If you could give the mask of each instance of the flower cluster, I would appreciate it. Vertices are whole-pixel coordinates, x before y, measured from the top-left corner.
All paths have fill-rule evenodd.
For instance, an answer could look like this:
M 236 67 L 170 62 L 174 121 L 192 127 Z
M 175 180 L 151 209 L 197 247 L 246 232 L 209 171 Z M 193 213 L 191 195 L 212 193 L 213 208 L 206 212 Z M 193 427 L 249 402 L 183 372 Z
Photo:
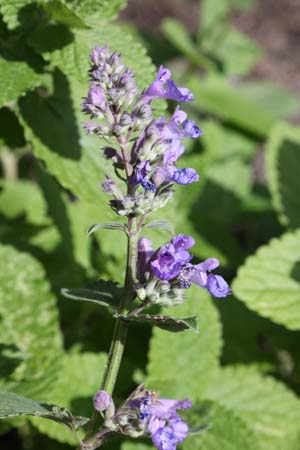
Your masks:
M 177 304 L 182 302 L 184 298 L 184 290 L 190 287 L 192 283 L 196 284 L 207 289 L 209 293 L 216 297 L 227 297 L 230 293 L 230 289 L 227 283 L 221 276 L 210 272 L 219 266 L 219 261 L 214 258 L 210 258 L 200 263 L 196 264 L 191 264 L 192 256 L 188 250 L 196 243 L 192 237 L 181 234 L 171 239 L 169 243 L 161 247 L 156 252 L 152 248 L 152 242 L 148 239 L 142 237 L 139 241 L 138 272 L 139 280 L 141 284 L 138 289 L 138 294 L 142 300 L 148 299 L 153 303 L 159 303 L 165 305 Z
M 146 436 L 150 435 L 155 446 L 160 450 L 176 450 L 176 445 L 184 440 L 188 433 L 188 426 L 180 417 L 176 411 L 191 408 L 192 404 L 188 399 L 180 401 L 162 398 L 158 398 L 154 391 L 145 390 L 143 386 L 139 386 L 125 402 L 115 412 L 115 407 L 113 401 L 107 392 L 102 390 L 97 393 L 94 398 L 94 405 L 95 409 L 102 412 L 105 411 L 105 425 L 109 430 L 116 431 L 133 437 Z
M 103 152 L 105 157 L 111 160 L 114 168 L 120 179 L 125 179 L 120 175 L 120 171 L 126 171 L 127 189 L 125 193 L 109 176 L 102 186 L 104 191 L 112 196 L 111 207 L 120 215 L 146 215 L 150 212 L 165 205 L 171 197 L 173 192 L 171 188 L 173 184 L 189 184 L 199 180 L 199 176 L 194 168 L 180 168 L 176 165 L 179 158 L 185 150 L 181 140 L 189 138 L 196 139 L 201 135 L 201 131 L 193 121 L 187 119 L 187 114 L 178 107 L 169 121 L 164 116 L 153 120 L 151 103 L 153 99 L 172 99 L 179 102 L 185 102 L 193 100 L 193 96 L 188 89 L 176 86 L 175 82 L 171 79 L 170 71 L 161 66 L 153 83 L 141 93 L 138 92 L 133 73 L 120 61 L 120 55 L 110 53 L 107 47 L 95 47 L 91 53 L 90 88 L 87 96 L 82 103 L 83 111 L 96 121 L 84 123 L 84 128 L 88 134 L 94 134 L 106 138 L 110 136 L 115 138 L 119 148 L 109 147 L 104 147 Z M 133 144 L 129 144 L 133 136 Z
M 122 216 L 129 216 L 127 232 L 129 240 L 140 232 L 146 215 L 166 204 L 172 196 L 174 184 L 185 185 L 199 181 L 199 176 L 195 169 L 178 167 L 178 161 L 185 150 L 183 143 L 185 139 L 197 139 L 202 133 L 195 123 L 187 118 L 187 114 L 177 106 L 171 118 L 161 117 L 153 118 L 152 101 L 156 99 L 170 99 L 183 103 L 193 100 L 193 94 L 186 88 L 177 86 L 171 78 L 170 71 L 161 66 L 154 81 L 143 92 L 139 92 L 132 72 L 120 61 L 120 55 L 113 53 L 106 47 L 95 47 L 91 53 L 90 88 L 83 102 L 83 111 L 94 120 L 83 124 L 87 133 L 96 135 L 109 141 L 111 145 L 103 147 L 103 156 L 111 162 L 116 176 L 114 180 L 108 174 L 102 184 L 103 191 L 111 196 L 110 205 L 115 212 Z M 215 297 L 225 297 L 230 294 L 229 286 L 221 276 L 211 272 L 219 266 L 219 261 L 213 257 L 194 265 L 190 251 L 195 242 L 192 237 L 181 234 L 172 238 L 170 242 L 154 251 L 151 240 L 143 238 L 138 241 L 137 278 L 131 279 L 126 277 L 125 287 L 133 287 L 135 295 L 142 303 L 128 314 L 139 314 L 144 308 L 154 303 L 171 306 L 183 302 L 185 291 L 194 283 L 205 289 Z M 146 390 L 140 385 L 117 410 L 111 397 L 106 391 L 100 390 L 94 398 L 94 408 L 104 416 L 103 428 L 99 431 L 103 435 L 118 432 L 132 437 L 151 436 L 154 445 L 160 450 L 176 450 L 176 446 L 185 439 L 188 433 L 188 426 L 178 414 L 177 410 L 191 408 L 191 402 L 187 400 L 180 401 L 161 398 L 153 391 Z M 135 266 L 129 268 L 135 274 Z

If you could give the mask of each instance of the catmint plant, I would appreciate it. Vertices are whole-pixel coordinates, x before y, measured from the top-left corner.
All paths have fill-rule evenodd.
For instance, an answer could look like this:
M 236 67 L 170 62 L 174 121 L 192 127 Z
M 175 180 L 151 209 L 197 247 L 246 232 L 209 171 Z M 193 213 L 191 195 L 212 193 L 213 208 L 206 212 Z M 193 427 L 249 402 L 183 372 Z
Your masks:
M 180 168 L 179 163 L 180 156 L 184 153 L 184 139 L 198 139 L 202 132 L 178 105 L 170 119 L 165 117 L 153 118 L 152 103 L 153 99 L 169 99 L 182 103 L 193 100 L 193 94 L 186 88 L 176 86 L 169 70 L 161 66 L 154 81 L 140 93 L 133 73 L 121 60 L 120 55 L 110 52 L 108 46 L 94 48 L 90 56 L 90 88 L 82 104 L 83 111 L 91 120 L 83 124 L 86 132 L 110 143 L 102 149 L 104 158 L 110 160 L 115 176 L 108 176 L 102 182 L 102 188 L 109 198 L 109 205 L 116 214 L 127 219 L 122 229 L 126 232 L 128 242 L 125 280 L 120 300 L 115 309 L 116 325 L 101 388 L 94 396 L 94 414 L 90 420 L 88 433 L 81 445 L 81 450 L 96 449 L 117 432 L 134 438 L 149 437 L 158 450 L 175 450 L 177 445 L 187 437 L 189 428 L 178 412 L 193 405 L 188 399 L 161 399 L 153 386 L 140 386 L 125 399 L 121 405 L 116 406 L 113 399 L 113 393 L 121 362 L 130 318 L 137 318 L 153 305 L 172 306 L 184 302 L 187 291 L 193 282 L 216 297 L 225 297 L 231 293 L 228 285 L 222 277 L 212 272 L 220 265 L 214 257 L 194 265 L 190 251 L 195 242 L 192 237 L 181 234 L 177 235 L 158 249 L 153 249 L 151 241 L 142 235 L 143 228 L 152 212 L 166 205 L 172 197 L 174 184 L 185 185 L 199 181 L 199 175 L 194 168 Z M 162 324 L 171 318 L 146 314 L 152 322 L 159 319 Z

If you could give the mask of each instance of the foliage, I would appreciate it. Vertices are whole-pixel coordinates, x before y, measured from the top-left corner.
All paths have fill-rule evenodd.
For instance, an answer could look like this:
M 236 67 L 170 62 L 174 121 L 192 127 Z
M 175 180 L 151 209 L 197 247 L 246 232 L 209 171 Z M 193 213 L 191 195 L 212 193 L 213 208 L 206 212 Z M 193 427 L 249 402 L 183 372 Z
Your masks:
M 149 315 L 125 318 L 130 326 L 128 344 L 116 394 L 121 402 L 138 381 L 168 397 L 181 398 L 189 396 L 196 405 L 184 417 L 201 431 L 183 442 L 182 450 L 248 450 L 299 450 L 300 424 L 298 331 L 300 327 L 300 191 L 299 172 L 300 166 L 299 129 L 286 121 L 299 116 L 299 102 L 287 89 L 268 82 L 252 81 L 246 76 L 263 54 L 258 44 L 232 26 L 230 19 L 231 9 L 250 8 L 250 0 L 202 0 L 199 29 L 193 36 L 181 22 L 166 17 L 162 26 L 164 35 L 156 46 L 154 36 L 145 36 L 114 19 L 126 5 L 124 0 L 0 0 L 0 158 L 1 162 L 0 199 L 0 256 L 3 266 L 0 277 L 0 417 L 9 417 L 1 426 L 0 442 L 15 436 L 18 444 L 8 444 L 12 450 L 69 449 L 77 443 L 71 431 L 85 422 L 92 409 L 92 397 L 98 389 L 112 332 L 117 300 L 122 294 L 119 284 L 123 282 L 126 226 L 122 220 L 115 222 L 99 184 L 112 170 L 98 150 L 106 141 L 97 142 L 82 131 L 81 101 L 87 90 L 88 55 L 93 46 L 108 44 L 111 50 L 121 53 L 125 63 L 135 72 L 138 87 L 148 86 L 156 72 L 152 62 L 171 66 L 178 82 L 195 93 L 195 101 L 186 110 L 204 132 L 200 144 L 191 145 L 181 162 L 188 167 L 195 167 L 201 175 L 200 182 L 178 192 L 163 214 L 159 212 L 143 228 L 143 234 L 161 246 L 176 232 L 194 235 L 196 242 L 193 253 L 199 261 L 212 255 L 222 262 L 227 279 L 232 278 L 233 297 L 213 302 L 206 293 L 191 289 L 185 303 L 169 311 L 154 308 Z M 105 448 L 128 450 L 148 450 L 151 441 L 111 441 Z M 263 146 L 266 162 L 262 177 L 255 173 L 256 162 Z

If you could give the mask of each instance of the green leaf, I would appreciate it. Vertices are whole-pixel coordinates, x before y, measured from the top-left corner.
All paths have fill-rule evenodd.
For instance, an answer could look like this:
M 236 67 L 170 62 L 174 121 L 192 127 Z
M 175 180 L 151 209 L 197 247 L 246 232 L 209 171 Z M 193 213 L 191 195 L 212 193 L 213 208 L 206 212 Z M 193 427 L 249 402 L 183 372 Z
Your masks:
M 281 383 L 270 377 L 263 376 L 254 369 L 244 366 L 231 366 L 221 369 L 217 377 L 213 379 L 209 390 L 205 394 L 207 398 L 217 401 L 241 417 L 245 422 L 256 434 L 262 449 L 267 450 L 272 449 L 277 450 L 297 450 L 298 446 L 300 410 L 300 402 L 292 391 L 290 391 Z
M 221 35 L 218 44 L 214 48 L 214 55 L 223 62 L 224 72 L 228 75 L 236 75 L 241 76 L 246 75 L 249 71 L 258 61 L 262 56 L 262 51 L 255 42 L 246 35 L 230 27 L 229 27 L 223 35 Z
M 238 89 L 245 94 L 248 98 L 256 101 L 263 108 L 267 108 L 275 117 L 280 119 L 297 115 L 300 111 L 299 98 L 285 87 L 270 83 L 271 82 L 259 80 L 260 81 L 243 82 Z
M 70 27 L 79 28 L 88 28 L 88 26 L 81 17 L 74 12 L 67 4 L 60 0 L 50 0 L 43 5 L 44 9 L 47 13 L 49 15 L 50 19 L 57 23 L 61 23 Z
M 283 325 L 291 330 L 300 329 L 300 280 L 299 273 L 300 251 L 300 230 L 284 234 L 281 238 L 271 239 L 270 243 L 259 248 L 255 255 L 250 256 L 239 270 L 237 276 L 232 285 L 232 290 L 235 296 L 244 302 L 251 309 L 279 324 Z
M 9 181 L 11 180 L 1 180 L 0 183 L 1 190 L 0 195 L 0 211 L 7 219 L 13 219 L 24 214 L 28 222 L 34 225 L 46 225 L 50 223 L 47 213 L 46 204 L 42 194 L 37 184 L 27 180 Z
M 182 446 L 183 450 L 257 450 L 261 450 L 254 432 L 248 427 L 246 422 L 233 412 L 216 402 L 207 402 L 200 404 L 195 404 L 186 416 L 186 420 L 190 423 L 187 419 L 192 415 L 195 422 L 206 420 L 210 426 L 199 435 L 191 436 L 187 437 Z
M 29 7 L 33 4 L 33 0 L 9 0 L 11 1 L 4 0 L 0 0 L 0 11 L 3 16 L 3 19 L 6 23 L 9 30 L 12 30 L 16 28 L 20 25 L 20 15 Z
M 103 353 L 99 354 L 94 354 L 89 352 L 81 353 L 74 352 L 64 356 L 61 369 L 58 373 L 56 383 L 44 395 L 45 401 L 61 405 L 67 408 L 71 408 L 73 413 L 90 417 L 93 410 L 93 403 L 92 398 L 99 388 L 100 381 L 103 374 L 107 356 Z M 40 432 L 56 440 L 73 445 L 77 443 L 71 433 L 66 429 L 55 423 L 46 421 L 42 421 L 37 418 L 32 418 L 31 421 Z M 78 433 L 81 438 L 83 433 Z
M 266 136 L 275 122 L 275 118 L 273 114 L 259 105 L 254 101 L 245 96 L 239 89 L 232 86 L 223 78 L 215 76 L 208 76 L 200 80 L 197 76 L 192 76 L 187 82 L 189 89 L 194 93 L 197 100 L 194 105 L 197 109 L 214 114 L 218 117 L 233 124 L 246 131 L 262 137 Z
M 300 226 L 300 181 L 299 177 L 300 165 L 300 146 L 299 142 L 300 136 L 300 128 L 294 128 L 286 124 L 278 124 L 271 132 L 269 141 L 267 145 L 266 154 L 266 162 L 268 179 L 273 203 L 278 213 L 282 223 L 292 228 L 296 228 Z
M 170 42 L 185 56 L 194 64 L 201 67 L 210 67 L 214 65 L 210 60 L 200 53 L 184 25 L 180 21 L 168 18 L 163 21 L 162 26 L 165 35 Z
M 154 329 L 150 344 L 147 385 L 159 390 L 161 395 L 171 398 L 185 398 L 188 394 L 193 400 L 201 398 L 203 393 L 210 382 L 210 379 L 217 370 L 221 344 L 220 327 L 217 312 L 208 295 L 204 290 L 194 286 L 188 290 L 187 297 L 184 304 L 176 307 L 176 316 L 198 315 L 199 334 L 191 333 L 182 333 L 176 334 L 166 333 L 162 330 Z M 201 363 L 199 363 L 199 355 L 201 355 Z
M 117 317 L 122 319 L 128 322 L 144 323 L 153 325 L 164 330 L 172 332 L 178 332 L 190 329 L 198 333 L 197 324 L 197 317 L 195 316 L 182 319 L 159 315 L 143 314 L 136 315 L 138 316 L 132 315 L 125 316 L 123 315 L 117 315 Z
M 1 272 L 0 287 L 0 341 L 10 345 L 15 345 L 19 350 L 22 357 L 22 361 L 7 380 L 0 380 L 1 387 L 36 398 L 55 380 L 59 368 L 62 345 L 58 321 L 58 315 L 55 304 L 55 300 L 52 295 L 42 267 L 32 256 L 20 252 L 9 246 L 1 245 L 0 250 L 0 259 L 5 262 L 5 271 Z
M 54 405 L 38 402 L 22 396 L 17 395 L 14 393 L 0 389 L 0 418 L 9 418 L 27 415 L 34 416 L 43 417 L 72 427 L 73 422 L 71 413 L 67 410 Z M 87 419 L 82 419 L 81 423 L 86 423 Z
M 90 227 L 87 232 L 88 237 L 89 236 L 95 232 L 101 229 L 116 230 L 126 231 L 126 226 L 124 223 L 114 222 L 110 222 L 112 223 L 95 224 Z
M 117 306 L 122 292 L 122 288 L 118 287 L 118 285 L 110 281 L 105 281 L 101 280 L 94 283 L 88 288 L 71 289 L 65 288 L 60 291 L 64 297 L 79 301 L 87 302 L 96 304 L 100 306 L 104 306 L 115 310 Z
M 81 16 L 86 18 L 89 22 L 91 21 L 95 23 L 97 20 L 110 19 L 115 18 L 122 8 L 123 9 L 126 5 L 126 0 L 71 0 L 70 3 Z
M 0 107 L 16 101 L 21 96 L 25 95 L 27 91 L 36 87 L 43 83 L 43 77 L 30 66 L 28 62 L 20 60 L 8 60 L 0 56 L 0 70 L 1 74 L 0 83 Z M 15 76 L 11 77 L 12 72 Z
M 173 225 L 168 221 L 166 220 L 162 220 L 158 219 L 156 220 L 152 220 L 152 221 L 145 224 L 144 225 L 143 227 L 146 228 L 154 229 L 158 229 L 169 232 L 170 234 L 174 235 L 175 233 Z

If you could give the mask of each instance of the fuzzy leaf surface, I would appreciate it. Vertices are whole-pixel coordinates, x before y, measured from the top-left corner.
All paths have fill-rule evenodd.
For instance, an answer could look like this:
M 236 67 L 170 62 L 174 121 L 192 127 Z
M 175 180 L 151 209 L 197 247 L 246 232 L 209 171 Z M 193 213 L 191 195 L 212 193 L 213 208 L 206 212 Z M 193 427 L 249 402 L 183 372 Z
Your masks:
M 300 128 L 295 128 L 283 123 L 277 125 L 271 132 L 266 152 L 266 163 L 269 186 L 272 196 L 274 206 L 279 214 L 279 219 L 283 224 L 292 228 L 300 227 L 300 180 L 299 176 L 300 170 Z
M 239 269 L 238 274 L 232 285 L 232 290 L 235 296 L 246 304 L 248 308 L 252 309 L 264 317 L 266 317 L 292 330 L 300 329 L 300 273 L 299 269 L 300 255 L 300 230 L 283 234 L 280 238 L 272 239 L 267 245 L 261 246 L 255 254 L 247 258 L 243 266 Z

